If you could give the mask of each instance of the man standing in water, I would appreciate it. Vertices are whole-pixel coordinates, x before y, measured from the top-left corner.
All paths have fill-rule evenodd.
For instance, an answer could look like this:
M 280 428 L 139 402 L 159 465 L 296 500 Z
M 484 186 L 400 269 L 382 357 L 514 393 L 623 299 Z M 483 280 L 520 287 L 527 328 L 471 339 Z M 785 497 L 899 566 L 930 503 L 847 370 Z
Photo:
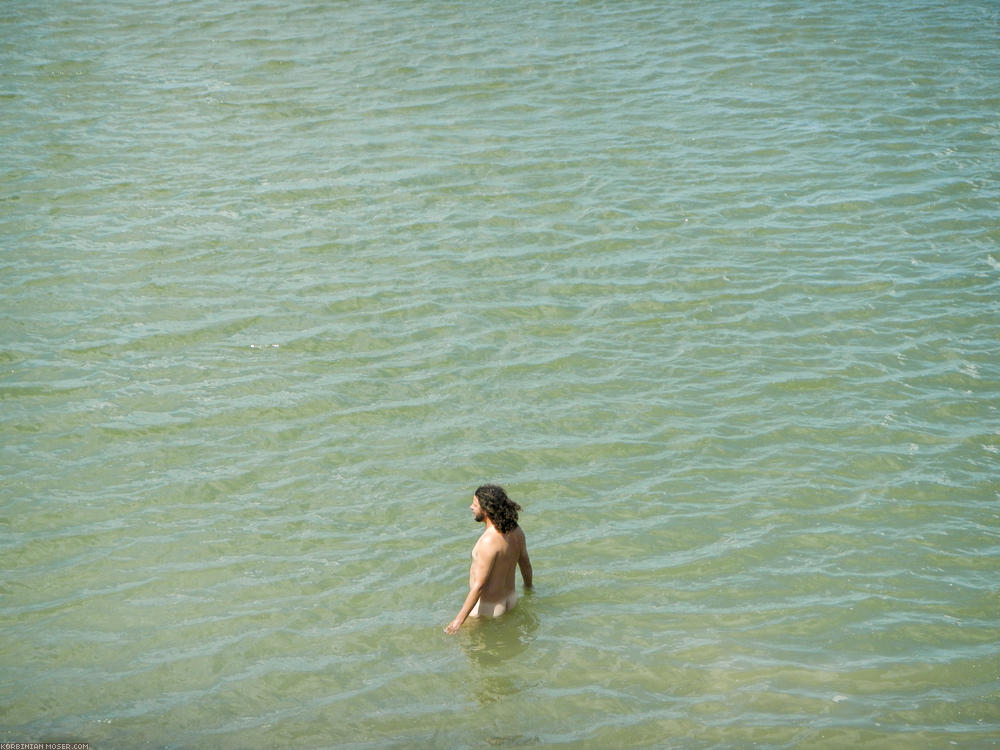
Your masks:
M 515 568 L 519 568 L 526 589 L 532 587 L 532 568 L 526 547 L 525 535 L 517 523 L 520 506 L 509 499 L 503 488 L 495 485 L 485 485 L 476 489 L 471 507 L 476 522 L 485 522 L 486 528 L 472 550 L 469 593 L 459 612 L 444 631 L 449 634 L 455 634 L 469 616 L 497 617 L 514 607 L 518 600 L 515 588 Z

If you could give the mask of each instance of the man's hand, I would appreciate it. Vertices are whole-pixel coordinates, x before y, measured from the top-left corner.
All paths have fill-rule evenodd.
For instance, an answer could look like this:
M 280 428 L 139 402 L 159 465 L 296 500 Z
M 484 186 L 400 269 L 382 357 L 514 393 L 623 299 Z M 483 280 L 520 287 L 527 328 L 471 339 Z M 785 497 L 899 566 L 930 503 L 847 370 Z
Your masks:
M 445 632 L 450 635 L 457 633 L 462 623 L 457 617 L 445 628 Z

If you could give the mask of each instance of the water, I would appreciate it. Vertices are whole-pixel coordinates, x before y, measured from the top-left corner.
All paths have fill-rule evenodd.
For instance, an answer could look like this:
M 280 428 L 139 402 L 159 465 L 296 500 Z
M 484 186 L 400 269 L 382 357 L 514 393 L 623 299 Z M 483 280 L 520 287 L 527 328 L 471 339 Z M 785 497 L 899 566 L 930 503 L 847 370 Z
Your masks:
M 2 584 L 0 740 L 85 740 L 95 748 L 874 747 L 988 747 L 1000 744 L 998 306 L 1000 288 L 998 6 L 991 2 L 421 2 L 12 2 L 0 10 L 2 314 L 0 329 Z M 461 604 L 476 527 L 466 506 L 479 482 L 501 481 L 522 506 L 537 585 L 505 619 L 441 633 Z

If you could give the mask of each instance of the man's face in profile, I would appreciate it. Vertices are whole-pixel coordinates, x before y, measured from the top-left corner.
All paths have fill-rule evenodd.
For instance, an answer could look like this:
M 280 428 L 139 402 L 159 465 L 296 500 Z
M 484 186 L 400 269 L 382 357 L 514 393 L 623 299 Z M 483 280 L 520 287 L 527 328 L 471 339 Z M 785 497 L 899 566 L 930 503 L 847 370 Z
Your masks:
M 486 517 L 484 512 L 481 507 L 477 496 L 474 495 L 472 503 L 470 507 L 474 515 L 474 519 L 477 523 L 484 521 Z

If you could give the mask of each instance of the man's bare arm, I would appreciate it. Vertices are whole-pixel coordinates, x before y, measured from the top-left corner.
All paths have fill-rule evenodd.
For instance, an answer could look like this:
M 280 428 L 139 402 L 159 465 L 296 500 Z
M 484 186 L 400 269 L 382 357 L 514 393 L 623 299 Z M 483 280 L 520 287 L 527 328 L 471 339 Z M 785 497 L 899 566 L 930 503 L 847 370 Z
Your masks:
M 525 541 L 522 545 L 521 552 L 518 560 L 518 564 L 524 584 L 525 588 L 532 588 L 532 578 L 533 572 Z
M 470 590 L 459 612 L 450 624 L 444 629 L 447 634 L 455 634 L 467 618 L 479 599 L 488 580 L 498 553 L 496 545 L 483 544 L 479 550 L 477 558 L 473 566 L 471 574 Z

